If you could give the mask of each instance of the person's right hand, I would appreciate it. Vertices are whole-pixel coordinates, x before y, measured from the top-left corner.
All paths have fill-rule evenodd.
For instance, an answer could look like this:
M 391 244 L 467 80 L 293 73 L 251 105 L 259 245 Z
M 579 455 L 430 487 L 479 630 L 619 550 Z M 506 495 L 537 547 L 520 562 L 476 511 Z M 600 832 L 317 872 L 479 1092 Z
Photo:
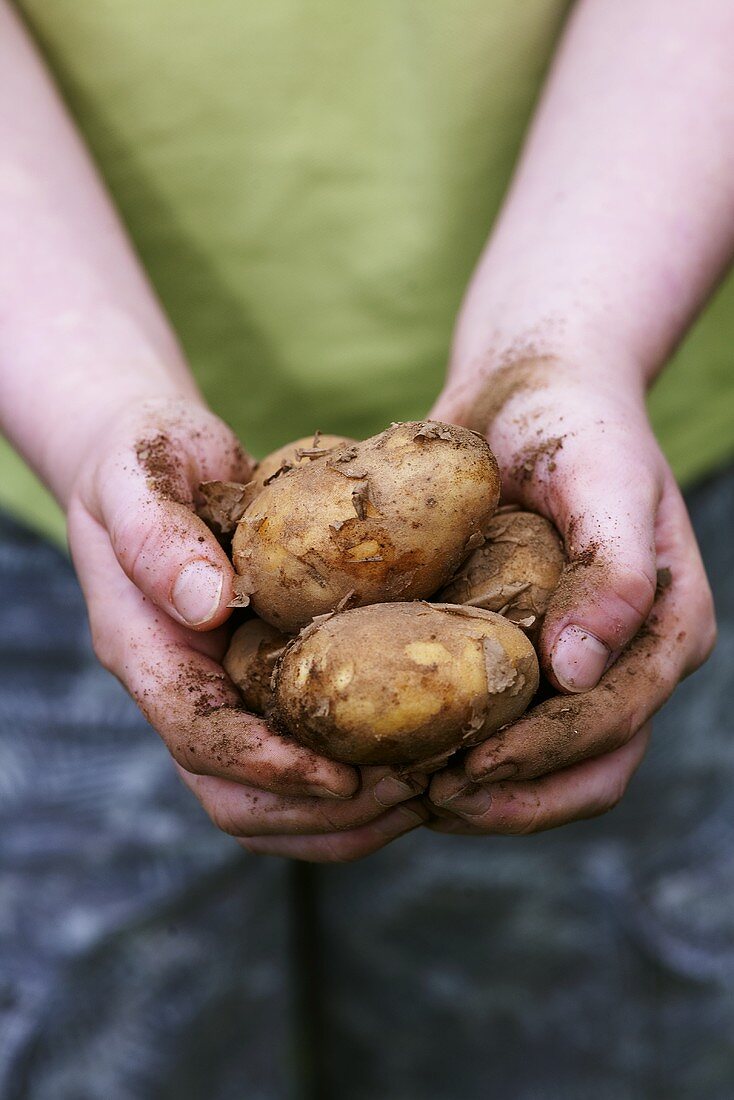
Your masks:
M 227 425 L 193 400 L 142 403 L 121 413 L 81 462 L 68 505 L 69 537 L 74 563 L 87 601 L 94 648 L 101 663 L 119 678 L 164 740 L 184 780 L 216 825 L 252 851 L 317 861 L 340 861 L 361 858 L 426 821 L 429 813 L 414 797 L 427 785 L 423 777 L 401 781 L 388 769 L 363 769 L 361 776 L 351 767 L 329 761 L 272 730 L 265 721 L 246 712 L 238 694 L 220 666 L 229 638 L 224 624 L 230 614 L 234 574 L 224 550 L 193 508 L 199 482 L 218 479 L 246 482 L 253 466 Z

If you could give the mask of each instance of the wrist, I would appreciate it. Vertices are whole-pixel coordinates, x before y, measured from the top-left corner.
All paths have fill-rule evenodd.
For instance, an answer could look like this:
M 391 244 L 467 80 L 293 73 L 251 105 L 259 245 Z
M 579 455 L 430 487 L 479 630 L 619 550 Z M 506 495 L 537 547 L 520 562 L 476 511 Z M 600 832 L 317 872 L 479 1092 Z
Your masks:
M 553 361 L 567 374 L 577 377 L 579 384 L 611 384 L 629 392 L 643 394 L 666 359 L 667 347 L 645 338 L 651 326 L 642 324 L 651 305 L 646 301 L 635 311 L 617 300 L 609 288 L 624 280 L 623 273 L 597 273 L 594 278 L 584 278 L 561 254 L 553 262 L 546 252 L 533 253 L 518 264 L 518 245 L 499 224 L 479 261 L 467 289 L 457 321 L 452 346 L 447 388 L 483 389 L 500 372 L 525 361 Z
M 563 402 L 564 391 L 570 395 L 585 391 L 598 394 L 599 398 L 629 405 L 631 411 L 645 409 L 645 382 L 642 373 L 617 362 L 605 362 L 588 356 L 552 353 L 538 354 L 520 352 L 517 356 L 487 354 L 469 363 L 451 365 L 444 387 L 432 413 L 487 434 L 496 420 L 511 412 L 516 403 L 522 404 L 524 412 L 542 420 L 544 400 L 552 392 L 554 407 Z

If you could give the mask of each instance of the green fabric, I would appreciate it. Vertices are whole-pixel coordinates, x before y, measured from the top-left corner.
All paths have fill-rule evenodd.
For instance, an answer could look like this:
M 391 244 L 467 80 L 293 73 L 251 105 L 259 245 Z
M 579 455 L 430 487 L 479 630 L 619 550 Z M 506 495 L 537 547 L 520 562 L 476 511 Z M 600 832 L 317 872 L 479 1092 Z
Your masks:
M 425 411 L 440 388 L 456 308 L 503 192 L 566 9 L 566 0 L 453 0 L 452 4 L 412 0 L 375 0 L 365 5 L 325 0 L 208 0 L 26 0 L 18 5 L 49 60 L 214 409 L 230 423 L 256 455 L 316 428 L 362 436 Z M 689 480 L 722 459 L 732 442 L 726 426 L 734 420 L 734 379 L 726 356 L 734 341 L 734 284 L 699 324 L 652 401 L 656 419 L 679 476 Z M 63 530 L 57 513 L 7 451 L 0 453 L 0 501 L 58 536 Z

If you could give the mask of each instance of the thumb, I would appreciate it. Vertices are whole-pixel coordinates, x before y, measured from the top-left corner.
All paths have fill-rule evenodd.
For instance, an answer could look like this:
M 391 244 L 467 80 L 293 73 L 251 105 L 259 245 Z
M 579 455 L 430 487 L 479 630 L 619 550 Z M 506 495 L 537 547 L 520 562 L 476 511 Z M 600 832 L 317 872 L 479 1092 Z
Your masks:
M 575 693 L 593 689 L 607 667 L 634 636 L 650 613 L 656 592 L 655 522 L 661 491 L 655 476 L 634 455 L 614 455 L 614 462 L 604 462 L 599 454 L 575 453 L 572 445 L 559 465 L 550 498 L 554 501 L 555 520 L 563 534 L 568 561 L 546 615 L 540 641 L 541 658 L 548 676 L 558 689 Z
M 662 494 L 664 462 L 650 429 L 643 402 L 635 389 L 630 395 L 609 379 L 581 379 L 553 358 L 543 368 L 534 360 L 507 365 L 505 376 L 493 375 L 494 386 L 467 402 L 457 386 L 443 394 L 434 412 L 485 430 L 503 471 L 503 499 L 537 510 L 553 521 L 564 539 L 568 562 L 544 619 L 539 648 L 543 668 L 557 690 L 576 692 L 589 691 L 650 614 L 656 591 L 656 520 Z M 529 365 L 532 375 L 522 374 Z
M 152 478 L 137 453 L 116 453 L 101 465 L 96 476 L 95 517 L 107 531 L 114 552 L 120 565 L 139 590 L 175 620 L 192 629 L 209 630 L 228 619 L 233 593 L 234 570 L 226 554 L 211 531 L 194 513 L 194 486 L 199 480 L 194 462 L 170 439 L 166 454 L 158 456 L 160 466 L 165 468 L 165 478 Z

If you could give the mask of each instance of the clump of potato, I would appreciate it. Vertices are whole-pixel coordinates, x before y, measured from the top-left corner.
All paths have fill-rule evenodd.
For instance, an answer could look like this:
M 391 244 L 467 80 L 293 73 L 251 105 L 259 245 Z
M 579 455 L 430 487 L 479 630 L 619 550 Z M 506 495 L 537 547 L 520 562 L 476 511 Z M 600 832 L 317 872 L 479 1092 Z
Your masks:
M 402 602 L 367 606 L 327 616 L 313 623 L 289 644 L 279 662 L 276 679 L 276 713 L 284 727 L 301 742 L 330 758 L 354 764 L 436 766 L 459 748 L 478 743 L 523 713 L 538 687 L 539 671 L 534 648 L 522 631 L 504 617 L 485 610 L 419 602 Z
M 392 765 L 431 771 L 459 750 L 479 742 L 519 718 L 538 691 L 539 669 L 534 643 L 565 562 L 559 534 L 545 518 L 509 505 L 497 510 L 500 482 L 497 464 L 484 438 L 454 425 L 429 421 L 398 424 L 363 442 L 317 434 L 279 449 L 263 460 L 247 487 L 215 482 L 201 488 L 205 518 L 231 533 L 237 604 L 256 612 L 234 634 L 223 665 L 250 709 L 265 716 L 306 745 L 331 758 L 357 765 Z
M 238 688 L 248 709 L 257 714 L 264 715 L 270 710 L 273 698 L 272 679 L 277 659 L 284 651 L 289 639 L 269 624 L 257 618 L 251 618 L 244 623 L 234 632 L 222 666 Z
M 258 617 L 287 632 L 296 631 L 318 616 L 338 609 L 391 601 L 427 598 L 444 585 L 467 555 L 482 539 L 482 532 L 498 504 L 500 479 L 496 460 L 483 437 L 462 427 L 428 421 L 397 424 L 364 442 L 341 447 L 269 481 L 248 506 L 235 531 L 232 548 L 240 595 L 247 594 Z
M 484 527 L 485 543 L 472 552 L 446 587 L 437 595 L 442 601 L 487 609 L 504 615 L 523 629 L 532 639 L 538 636 L 544 615 L 560 578 L 565 559 L 562 543 L 553 525 L 540 515 L 507 506 L 498 510 Z

